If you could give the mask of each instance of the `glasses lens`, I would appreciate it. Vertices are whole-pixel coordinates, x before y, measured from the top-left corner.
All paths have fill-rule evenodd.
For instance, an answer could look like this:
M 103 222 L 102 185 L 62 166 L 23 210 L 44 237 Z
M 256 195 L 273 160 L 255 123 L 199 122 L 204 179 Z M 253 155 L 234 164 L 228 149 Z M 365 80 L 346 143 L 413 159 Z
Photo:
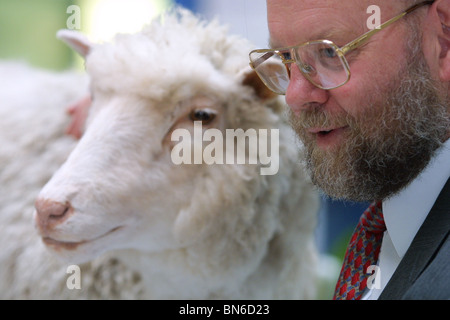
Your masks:
M 254 69 L 258 74 L 261 79 L 268 88 L 278 94 L 285 94 L 287 88 L 289 84 L 289 75 L 287 71 L 286 67 L 283 63 L 281 58 L 278 53 L 271 51 L 262 53 L 256 52 L 250 52 L 250 59 Z
M 294 54 L 296 55 L 295 59 L 300 70 L 306 78 L 316 85 L 324 89 L 332 89 L 340 86 L 347 82 L 349 78 L 349 71 L 343 58 L 338 54 L 336 45 L 328 41 L 318 41 L 309 43 L 307 45 L 301 46 L 295 49 Z

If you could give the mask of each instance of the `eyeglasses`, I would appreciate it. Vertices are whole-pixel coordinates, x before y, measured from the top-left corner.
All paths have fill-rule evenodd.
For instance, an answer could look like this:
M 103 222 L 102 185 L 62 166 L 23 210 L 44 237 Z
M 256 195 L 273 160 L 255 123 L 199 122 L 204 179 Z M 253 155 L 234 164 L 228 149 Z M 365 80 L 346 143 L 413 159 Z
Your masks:
M 300 71 L 312 84 L 321 89 L 328 90 L 334 89 L 344 85 L 350 80 L 350 70 L 348 62 L 344 55 L 366 43 L 370 37 L 420 7 L 431 4 L 435 1 L 425 1 L 415 5 L 393 18 L 382 24 L 377 28 L 369 31 L 340 48 L 330 40 L 316 40 L 307 42 L 299 45 L 277 49 L 259 49 L 251 51 L 249 55 L 250 61 L 250 65 L 256 72 L 267 87 L 274 92 L 278 94 L 284 95 L 289 85 L 290 79 L 290 64 L 295 62 Z

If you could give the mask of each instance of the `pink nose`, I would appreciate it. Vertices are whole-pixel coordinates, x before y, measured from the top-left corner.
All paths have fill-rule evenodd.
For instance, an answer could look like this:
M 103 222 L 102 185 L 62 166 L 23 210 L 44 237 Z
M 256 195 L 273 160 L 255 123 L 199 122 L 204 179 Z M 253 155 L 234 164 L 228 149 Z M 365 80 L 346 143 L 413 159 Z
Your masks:
M 73 208 L 69 202 L 64 203 L 58 202 L 48 199 L 44 199 L 38 198 L 35 203 L 36 213 L 35 219 L 38 226 L 43 233 L 45 233 L 66 220 L 73 212 Z

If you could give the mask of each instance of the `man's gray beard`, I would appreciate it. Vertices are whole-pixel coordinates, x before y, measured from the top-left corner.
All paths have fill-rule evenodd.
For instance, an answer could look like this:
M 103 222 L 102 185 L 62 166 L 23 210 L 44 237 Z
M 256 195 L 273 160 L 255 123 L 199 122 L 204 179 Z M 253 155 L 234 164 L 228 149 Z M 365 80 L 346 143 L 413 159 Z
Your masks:
M 385 94 L 380 89 L 373 100 L 385 95 L 384 108 L 369 101 L 367 106 L 357 117 L 329 115 L 320 105 L 311 105 L 297 117 L 290 112 L 291 124 L 304 144 L 306 149 L 304 162 L 313 182 L 327 195 L 332 198 L 356 201 L 366 201 L 381 200 L 393 195 L 410 183 L 426 166 L 435 152 L 444 142 L 450 127 L 450 119 L 447 102 L 438 99 L 438 93 L 421 50 L 404 66 L 413 68 L 400 73 L 403 79 L 398 78 L 385 88 L 395 88 L 396 84 L 400 83 L 395 90 L 388 89 Z M 305 128 L 312 127 L 328 127 L 332 125 L 349 125 L 344 141 L 338 149 L 324 150 L 318 148 L 313 137 L 307 135 Z

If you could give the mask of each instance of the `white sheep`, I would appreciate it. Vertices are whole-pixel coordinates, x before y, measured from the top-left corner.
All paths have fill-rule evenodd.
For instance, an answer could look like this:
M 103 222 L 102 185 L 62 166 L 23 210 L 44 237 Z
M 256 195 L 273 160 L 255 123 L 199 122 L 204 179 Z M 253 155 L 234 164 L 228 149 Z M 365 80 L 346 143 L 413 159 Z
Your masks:
M 244 39 L 228 35 L 226 29 L 215 22 L 208 23 L 181 9 L 152 23 L 137 34 L 116 36 L 112 43 L 92 44 L 78 33 L 66 31 L 59 36 L 85 56 L 90 89 L 93 100 L 84 135 L 78 143 L 63 133 L 68 120 L 63 107 L 87 94 L 88 79 L 82 75 L 71 72 L 60 74 L 41 71 L 10 63 L 0 64 L 0 216 L 2 228 L 0 235 L 0 299 L 302 299 L 315 298 L 316 251 L 314 241 L 318 197 L 299 164 L 298 144 L 284 119 L 281 102 L 265 89 L 253 72 L 245 69 L 251 45 Z M 279 130 L 279 162 L 276 174 L 261 175 L 262 164 L 174 164 L 172 151 L 178 144 L 171 136 L 176 129 L 184 128 L 193 134 L 195 121 L 201 121 L 203 132 L 213 127 L 224 133 L 229 129 Z M 33 216 L 35 197 L 37 209 Z

